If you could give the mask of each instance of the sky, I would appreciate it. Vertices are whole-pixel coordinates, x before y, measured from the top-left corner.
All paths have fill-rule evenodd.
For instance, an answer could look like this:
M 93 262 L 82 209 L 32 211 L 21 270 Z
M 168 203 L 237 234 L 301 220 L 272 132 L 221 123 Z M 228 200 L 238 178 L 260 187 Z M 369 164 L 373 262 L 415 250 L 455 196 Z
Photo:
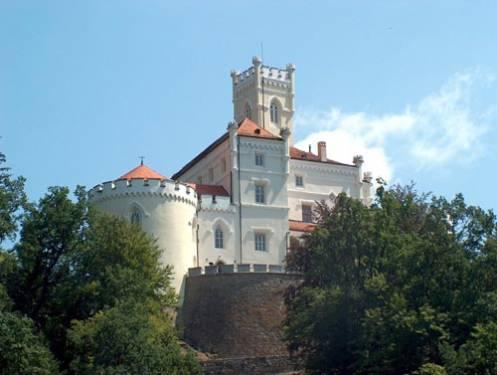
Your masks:
M 139 156 L 144 155 L 146 164 L 169 177 L 221 134 L 233 116 L 230 71 L 248 69 L 253 55 L 262 56 L 264 64 L 284 68 L 288 62 L 296 64 L 296 107 L 294 136 L 302 149 L 321 140 L 327 141 L 329 158 L 349 163 L 357 153 L 365 157 L 365 169 L 393 184 L 415 182 L 419 190 L 451 197 L 461 191 L 469 203 L 497 210 L 497 42 L 497 2 L 473 0 L 361 1 L 204 1 L 124 0 L 92 1 L 0 1 L 0 151 L 5 153 L 13 174 L 27 177 L 26 190 L 33 201 L 42 196 L 49 186 L 62 185 L 73 188 L 79 184 L 89 187 L 118 177 L 139 164 Z

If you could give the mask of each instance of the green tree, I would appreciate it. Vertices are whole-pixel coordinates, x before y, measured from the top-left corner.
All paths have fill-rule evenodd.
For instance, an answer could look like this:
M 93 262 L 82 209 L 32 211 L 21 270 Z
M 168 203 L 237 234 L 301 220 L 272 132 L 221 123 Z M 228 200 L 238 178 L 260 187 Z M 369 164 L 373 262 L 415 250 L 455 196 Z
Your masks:
M 493 212 L 466 205 L 461 195 L 451 201 L 417 193 L 412 186 L 387 189 L 380 185 L 375 205 L 366 208 L 359 202 L 342 195 L 337 197 L 332 208 L 320 203 L 317 212 L 319 225 L 315 232 L 305 240 L 305 244 L 295 249 L 288 258 L 289 266 L 304 273 L 304 281 L 300 286 L 287 292 L 288 313 L 285 332 L 291 350 L 298 354 L 310 372 L 341 373 L 396 374 L 420 371 L 424 364 L 444 364 L 441 347 L 448 345 L 457 349 L 470 338 L 472 330 L 478 322 L 487 322 L 497 319 L 496 279 L 493 270 L 496 263 L 495 239 L 497 230 L 496 219 Z
M 47 346 L 46 343 L 37 332 L 32 321 L 28 318 L 6 311 L 0 311 L 0 374 L 50 375 L 58 373 L 58 366 Z
M 4 154 L 0 152 L 0 244 L 7 238 L 13 239 L 18 228 L 18 221 L 20 217 L 20 211 L 26 203 L 26 196 L 24 190 L 24 183 L 25 181 L 23 177 L 13 178 L 9 172 L 10 168 L 4 166 L 6 159 Z
M 136 226 L 116 217 L 105 215 L 92 209 L 88 203 L 84 189 L 78 187 L 73 201 L 67 188 L 49 188 L 48 194 L 26 210 L 19 242 L 15 245 L 16 269 L 7 278 L 8 291 L 14 302 L 15 308 L 33 320 L 35 324 L 48 338 L 52 352 L 61 363 L 62 369 L 67 369 L 74 355 L 67 346 L 67 333 L 75 320 L 81 326 L 94 316 L 104 316 L 116 306 L 120 306 L 124 301 L 137 305 L 145 305 L 160 312 L 175 307 L 176 297 L 170 285 L 170 269 L 159 264 L 160 251 L 154 240 Z M 146 322 L 145 317 L 136 317 L 136 322 Z M 172 327 L 172 321 L 163 319 L 163 323 Z M 182 355 L 177 358 L 180 364 L 183 359 Z M 170 352 L 172 358 L 179 352 Z M 166 349 L 175 348 L 171 343 Z
M 150 307 L 139 305 L 134 302 L 127 302 L 98 313 L 84 321 L 75 321 L 69 333 L 70 349 L 74 354 L 70 366 L 74 373 L 81 374 L 199 374 L 201 369 L 191 354 L 183 354 L 170 325 L 162 312 Z

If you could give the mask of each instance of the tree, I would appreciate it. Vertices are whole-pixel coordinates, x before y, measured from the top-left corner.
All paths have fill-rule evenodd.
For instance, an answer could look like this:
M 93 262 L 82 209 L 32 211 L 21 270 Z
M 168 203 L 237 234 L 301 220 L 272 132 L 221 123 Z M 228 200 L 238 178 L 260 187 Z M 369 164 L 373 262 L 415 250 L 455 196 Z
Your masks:
M 75 355 L 68 346 L 67 335 L 76 320 L 78 327 L 90 326 L 110 315 L 110 320 L 103 319 L 106 324 L 126 314 L 113 313 L 113 308 L 123 303 L 148 306 L 155 311 L 163 311 L 175 307 L 176 297 L 170 285 L 171 270 L 161 265 L 159 260 L 161 253 L 154 240 L 136 226 L 116 217 L 106 215 L 90 208 L 84 188 L 76 189 L 74 202 L 67 188 L 49 188 L 48 194 L 26 210 L 19 242 L 15 245 L 16 269 L 5 278 L 9 294 L 12 298 L 15 309 L 28 316 L 49 340 L 50 348 L 65 370 Z M 171 361 L 176 355 L 178 363 L 183 363 L 183 355 L 176 351 L 172 341 L 163 350 L 173 350 L 170 354 Z M 148 322 L 146 317 L 137 315 L 140 310 L 135 310 L 135 323 L 144 324 Z M 162 324 L 172 326 L 171 319 L 167 320 L 165 315 L 161 315 Z M 146 340 L 157 341 L 153 335 Z M 78 348 L 78 356 L 81 356 L 81 347 L 73 346 Z M 150 329 L 144 328 L 144 332 L 151 333 Z M 145 340 L 145 333 L 139 338 Z M 114 351 L 107 354 L 112 357 Z
M 461 195 L 450 202 L 442 198 L 417 193 L 412 186 L 387 189 L 380 185 L 375 204 L 371 207 L 365 207 L 359 202 L 342 195 L 337 197 L 332 208 L 322 203 L 318 207 L 319 226 L 288 259 L 290 267 L 303 271 L 304 281 L 300 286 L 287 292 L 287 315 L 285 333 L 290 349 L 300 357 L 310 372 L 393 374 L 421 371 L 436 365 L 445 365 L 442 347 L 446 345 L 457 349 L 471 337 L 471 332 L 477 323 L 491 321 L 497 318 L 496 278 L 492 269 L 497 263 L 495 240 L 497 232 L 496 218 L 493 212 L 466 205 Z
M 9 172 L 9 168 L 4 166 L 6 159 L 4 154 L 0 152 L 0 243 L 2 243 L 5 239 L 14 237 L 18 227 L 18 221 L 20 217 L 20 211 L 26 203 L 26 196 L 24 190 L 24 183 L 25 181 L 23 177 L 13 178 Z
M 10 374 L 50 375 L 58 373 L 58 368 L 57 363 L 54 359 L 45 342 L 37 332 L 32 321 L 29 319 L 7 311 L 0 311 L 0 373 L 5 375 Z
M 148 306 L 138 305 L 134 301 L 120 304 L 112 308 L 98 313 L 84 321 L 74 321 L 69 333 L 70 349 L 74 354 L 70 366 L 73 373 L 82 374 L 195 374 L 200 373 L 200 367 L 191 354 L 183 355 L 170 325 L 164 317 L 162 312 Z

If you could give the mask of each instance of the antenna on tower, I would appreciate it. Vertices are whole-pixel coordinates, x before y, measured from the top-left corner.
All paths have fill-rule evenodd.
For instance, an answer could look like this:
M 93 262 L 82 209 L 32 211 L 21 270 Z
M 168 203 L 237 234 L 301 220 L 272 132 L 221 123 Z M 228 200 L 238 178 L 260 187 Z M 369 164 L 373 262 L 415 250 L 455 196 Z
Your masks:
M 140 165 L 143 165 L 144 164 L 143 159 L 144 161 L 145 156 L 140 156 L 138 157 L 142 160 L 141 161 Z
M 260 44 L 261 50 L 261 61 L 264 62 L 264 50 L 263 43 L 262 40 Z

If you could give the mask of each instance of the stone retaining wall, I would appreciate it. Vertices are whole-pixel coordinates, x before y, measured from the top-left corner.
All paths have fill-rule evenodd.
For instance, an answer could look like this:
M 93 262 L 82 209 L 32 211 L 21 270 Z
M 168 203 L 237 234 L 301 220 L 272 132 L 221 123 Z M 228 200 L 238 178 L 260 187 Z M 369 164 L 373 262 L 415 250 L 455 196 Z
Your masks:
M 185 288 L 185 297 L 183 305 L 178 317 L 178 325 L 183 332 L 183 337 L 188 344 L 203 352 L 216 354 L 219 358 L 261 357 L 288 356 L 286 345 L 282 340 L 282 322 L 285 316 L 284 293 L 288 286 L 299 282 L 299 276 L 290 274 L 266 273 L 230 273 L 225 274 L 201 275 L 187 278 Z

